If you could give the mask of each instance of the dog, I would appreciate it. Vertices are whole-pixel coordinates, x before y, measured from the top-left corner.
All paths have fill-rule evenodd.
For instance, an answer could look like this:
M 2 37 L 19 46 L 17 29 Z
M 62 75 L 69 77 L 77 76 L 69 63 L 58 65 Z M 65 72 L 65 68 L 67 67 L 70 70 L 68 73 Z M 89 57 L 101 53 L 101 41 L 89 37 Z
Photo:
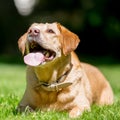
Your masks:
M 66 28 L 59 23 L 53 22 L 55 23 L 33 23 L 29 28 L 26 33 L 19 38 L 18 42 L 18 46 L 24 57 L 24 61 L 27 65 L 27 69 L 26 73 L 27 83 L 25 92 L 23 97 L 18 106 L 18 110 L 21 112 L 26 110 L 28 107 L 30 111 L 39 110 L 47 110 L 66 111 L 69 113 L 69 117 L 74 118 L 80 116 L 86 110 L 90 111 L 90 106 L 94 103 L 100 105 L 109 105 L 113 104 L 114 98 L 112 89 L 109 83 L 104 76 L 96 67 L 86 63 L 81 62 L 77 56 L 74 51 L 77 47 L 80 41 L 79 37 L 77 35 Z

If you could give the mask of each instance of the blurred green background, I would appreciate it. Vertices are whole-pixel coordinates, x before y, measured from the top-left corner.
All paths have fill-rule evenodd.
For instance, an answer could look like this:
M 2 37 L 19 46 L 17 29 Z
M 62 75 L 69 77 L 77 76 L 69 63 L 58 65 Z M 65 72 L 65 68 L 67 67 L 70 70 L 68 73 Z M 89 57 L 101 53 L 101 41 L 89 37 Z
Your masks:
M 28 28 L 33 22 L 59 22 L 66 27 L 78 35 L 81 40 L 81 42 L 76 50 L 78 54 L 82 55 L 100 57 L 104 57 L 108 56 L 118 62 L 119 62 L 120 56 L 119 51 L 120 53 L 120 24 L 119 5 L 118 0 L 1 0 L 0 3 L 0 57 L 1 60 L 11 62 L 15 59 L 9 58 L 8 60 L 8 56 L 14 56 L 19 59 L 18 57 L 20 53 L 17 46 L 17 41 L 19 38 Z M 106 62 L 109 62 L 109 58 L 108 61 Z

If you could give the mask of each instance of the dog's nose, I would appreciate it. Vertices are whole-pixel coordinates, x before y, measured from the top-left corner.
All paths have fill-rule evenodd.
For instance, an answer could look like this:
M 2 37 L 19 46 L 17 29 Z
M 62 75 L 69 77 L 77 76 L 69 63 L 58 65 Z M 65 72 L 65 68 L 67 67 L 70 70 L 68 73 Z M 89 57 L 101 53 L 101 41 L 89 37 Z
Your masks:
M 40 30 L 39 29 L 35 27 L 31 27 L 28 32 L 29 35 L 32 36 L 37 36 L 40 32 Z

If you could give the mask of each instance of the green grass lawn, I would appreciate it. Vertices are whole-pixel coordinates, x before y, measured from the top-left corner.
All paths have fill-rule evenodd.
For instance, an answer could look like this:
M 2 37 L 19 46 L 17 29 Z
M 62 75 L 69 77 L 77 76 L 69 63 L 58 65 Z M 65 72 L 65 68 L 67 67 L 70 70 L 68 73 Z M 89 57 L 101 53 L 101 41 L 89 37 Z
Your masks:
M 27 115 L 23 114 L 17 114 L 15 110 L 17 106 L 17 105 L 21 98 L 24 92 L 26 83 L 25 78 L 25 66 L 23 65 L 12 64 L 0 63 L 0 120 L 70 120 L 67 113 L 65 112 L 53 112 L 55 111 L 47 112 L 39 112 L 31 113 Z M 120 75 L 120 64 L 105 65 L 101 64 L 103 65 L 97 65 L 104 74 L 108 79 L 109 80 L 114 92 L 115 96 L 115 101 L 113 105 L 109 106 L 102 106 L 104 107 L 93 105 L 91 108 L 91 112 L 87 112 L 87 110 L 80 118 L 76 118 L 76 120 L 119 120 L 120 118 Z

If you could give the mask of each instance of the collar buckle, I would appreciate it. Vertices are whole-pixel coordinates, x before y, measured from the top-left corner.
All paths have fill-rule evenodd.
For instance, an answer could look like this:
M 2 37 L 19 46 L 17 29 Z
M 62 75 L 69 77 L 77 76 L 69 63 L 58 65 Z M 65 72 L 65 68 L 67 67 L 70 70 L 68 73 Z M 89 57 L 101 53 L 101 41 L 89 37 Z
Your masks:
M 49 91 L 57 91 L 57 92 L 63 89 L 64 88 L 68 87 L 68 86 L 72 85 L 72 82 L 64 82 L 62 83 L 56 83 L 49 85 L 45 86 L 47 85 L 42 84 L 41 86 L 44 90 Z

